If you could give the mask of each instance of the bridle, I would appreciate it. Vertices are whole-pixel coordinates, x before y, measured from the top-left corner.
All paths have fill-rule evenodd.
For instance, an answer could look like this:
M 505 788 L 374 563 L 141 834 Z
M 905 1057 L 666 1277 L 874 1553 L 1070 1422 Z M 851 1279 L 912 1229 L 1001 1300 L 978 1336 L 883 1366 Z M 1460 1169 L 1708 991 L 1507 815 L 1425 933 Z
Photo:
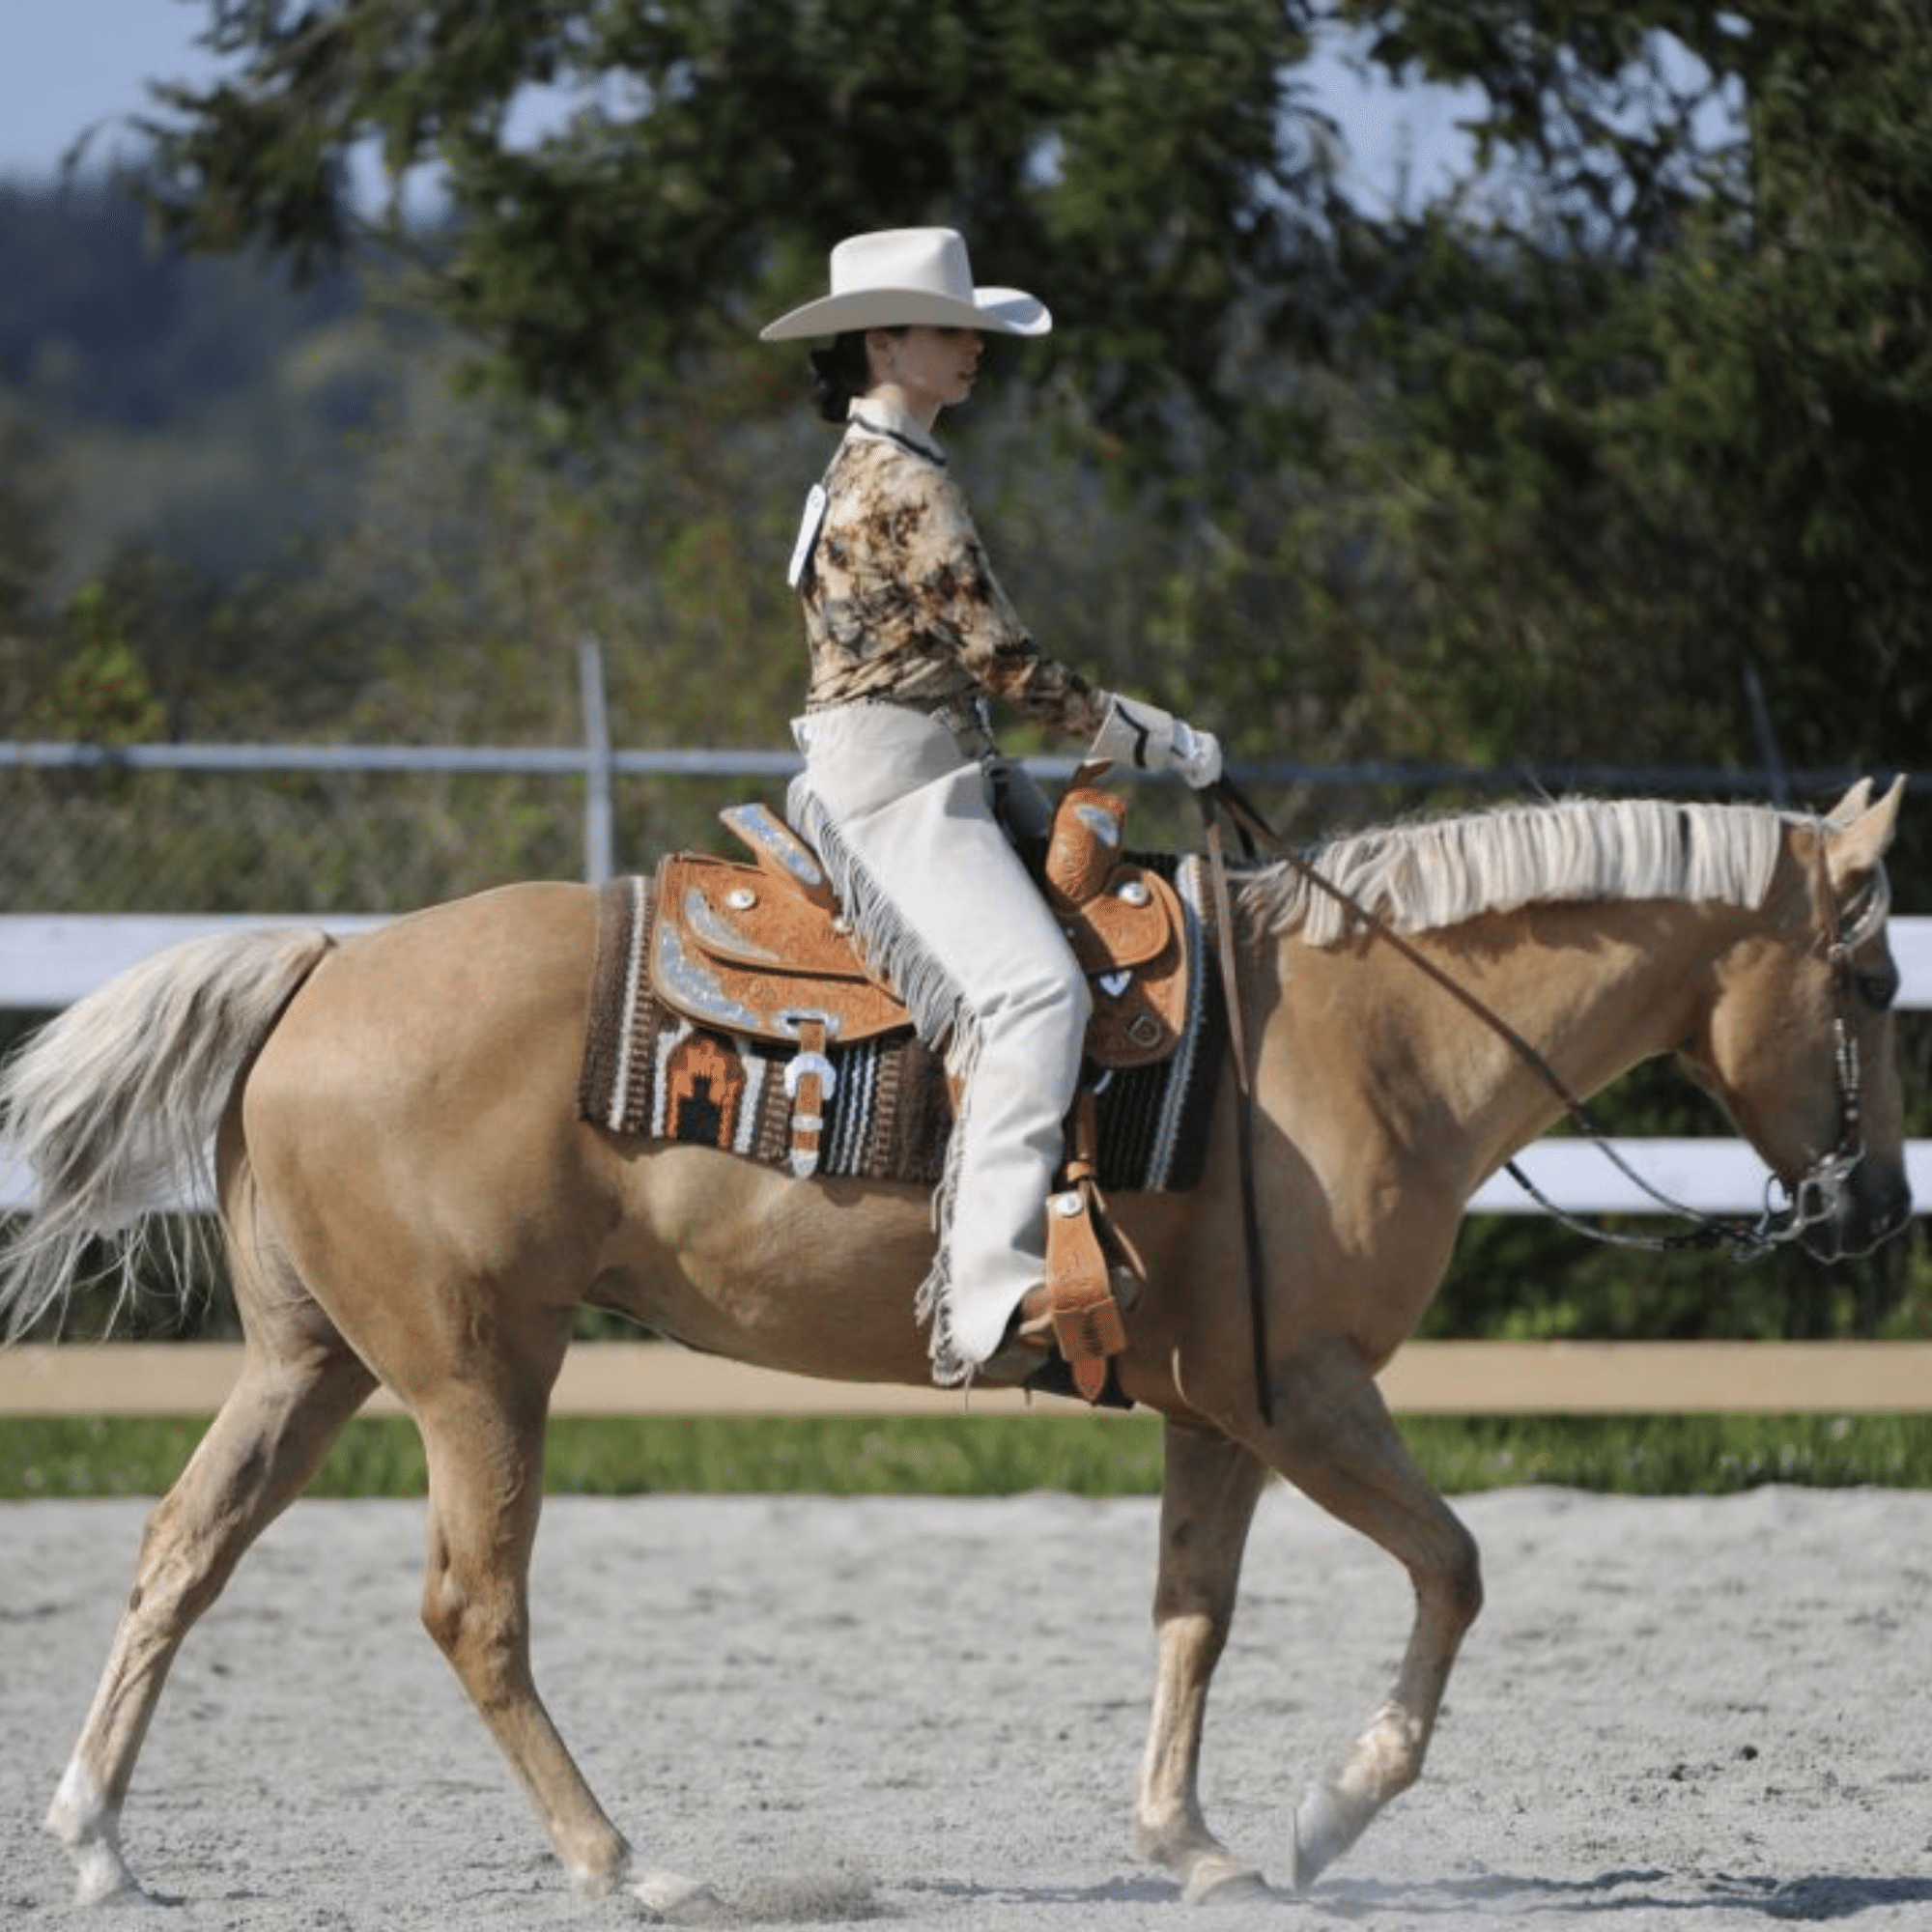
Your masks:
M 1854 1009 L 1863 997 L 1854 963 L 1856 952 L 1885 925 L 1891 904 L 1889 879 L 1883 867 L 1875 867 L 1865 887 L 1848 909 L 1840 906 L 1832 891 L 1824 854 L 1824 824 L 1813 816 L 1817 898 L 1823 909 L 1826 953 L 1833 981 L 1833 1065 L 1839 1100 L 1839 1133 L 1835 1144 L 1787 1186 L 1774 1175 L 1768 1182 L 1766 1207 L 1759 1222 L 1764 1250 L 1802 1236 L 1811 1228 L 1835 1217 L 1852 1175 L 1863 1157 L 1862 1118 L 1863 1078 Z M 1780 1203 L 1774 1198 L 1780 1189 L 1786 1198 Z
M 1671 1232 L 1646 1236 L 1608 1228 L 1554 1204 L 1513 1159 L 1504 1170 L 1558 1225 L 1601 1243 L 1654 1252 L 1725 1247 L 1736 1262 L 1757 1261 L 1836 1217 L 1854 1172 L 1862 1159 L 1862 1072 L 1854 1015 L 1860 994 L 1853 963 L 1855 953 L 1883 923 L 1889 911 L 1889 889 L 1881 867 L 1851 908 L 1841 908 L 1830 889 L 1823 822 L 1814 816 L 1814 861 L 1826 952 L 1833 985 L 1833 1058 L 1840 1119 L 1836 1142 L 1788 1184 L 1775 1174 L 1767 1180 L 1764 1207 L 1753 1220 L 1713 1214 L 1676 1200 L 1635 1171 L 1598 1126 L 1585 1106 L 1533 1044 L 1460 981 L 1286 844 L 1230 779 L 1197 793 L 1205 828 L 1230 1040 L 1240 1102 L 1239 1149 L 1258 1399 L 1264 1420 L 1272 1420 L 1265 1367 L 1264 1280 L 1261 1263 L 1259 1206 L 1253 1174 L 1250 1091 L 1225 858 L 1216 808 L 1233 823 L 1250 860 L 1262 847 L 1336 903 L 1503 1039 L 1553 1093 L 1573 1127 L 1657 1207 L 1690 1225 Z
M 1876 872 L 1848 916 L 1832 894 L 1824 854 L 1824 826 L 1813 816 L 1817 895 L 1824 929 L 1825 954 L 1833 976 L 1833 1060 L 1840 1124 L 1835 1142 L 1789 1183 L 1774 1173 L 1767 1178 L 1764 1204 L 1754 1221 L 1711 1214 L 1675 1200 L 1639 1175 L 1591 1122 L 1587 1111 L 1549 1074 L 1575 1125 L 1637 1189 L 1665 1211 L 1690 1221 L 1690 1228 L 1650 1236 L 1610 1229 L 1577 1215 L 1549 1200 L 1513 1159 L 1504 1171 L 1561 1226 L 1602 1243 L 1657 1252 L 1727 1247 L 1737 1263 L 1755 1262 L 1837 1217 L 1850 1179 L 1865 1154 L 1862 1134 L 1862 1069 L 1853 1011 L 1859 996 L 1853 955 L 1889 915 L 1889 891 L 1883 869 Z

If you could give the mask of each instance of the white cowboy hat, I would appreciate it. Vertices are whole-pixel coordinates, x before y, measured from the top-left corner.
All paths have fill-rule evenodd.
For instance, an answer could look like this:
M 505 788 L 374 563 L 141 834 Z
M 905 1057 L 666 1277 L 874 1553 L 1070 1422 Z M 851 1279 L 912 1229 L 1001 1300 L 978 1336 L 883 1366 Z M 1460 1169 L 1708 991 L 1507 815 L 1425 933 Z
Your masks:
M 835 246 L 830 257 L 830 294 L 787 312 L 759 331 L 765 341 L 834 335 L 852 329 L 920 325 L 1032 336 L 1049 332 L 1052 316 L 1043 304 L 1024 291 L 1001 287 L 975 288 L 965 242 L 950 228 L 912 228 L 870 232 L 848 238 Z

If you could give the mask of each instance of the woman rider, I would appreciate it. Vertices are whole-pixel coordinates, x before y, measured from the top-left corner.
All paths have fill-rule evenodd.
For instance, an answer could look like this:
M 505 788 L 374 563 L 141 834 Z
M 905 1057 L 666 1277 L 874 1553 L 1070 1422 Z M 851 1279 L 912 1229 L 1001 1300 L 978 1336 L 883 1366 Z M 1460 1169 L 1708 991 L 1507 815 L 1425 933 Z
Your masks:
M 990 732 L 987 699 L 997 699 L 1087 743 L 1087 756 L 1176 772 L 1196 788 L 1214 782 L 1222 764 L 1217 741 L 1151 705 L 1105 692 L 1038 650 L 1001 588 L 933 429 L 942 411 L 969 399 L 988 333 L 1037 337 L 1052 327 L 1047 308 L 1022 290 L 975 286 L 964 241 L 950 228 L 868 232 L 840 242 L 830 254 L 830 293 L 771 322 L 760 339 L 834 338 L 811 356 L 820 414 L 846 427 L 827 472 L 809 497 L 789 575 L 803 601 L 810 681 L 794 735 L 807 762 L 788 798 L 792 820 L 819 848 L 867 963 L 908 1007 L 922 1038 L 942 1048 L 961 1099 L 936 1206 L 939 1246 L 916 1311 L 929 1324 L 934 1381 L 952 1386 L 989 1369 L 1002 1379 L 1043 1323 L 1027 1296 L 1043 1283 L 1046 1207 L 1078 1081 L 1091 997 L 1084 976 L 1013 841 L 1044 834 L 1047 805 L 1015 762 L 1002 758 Z

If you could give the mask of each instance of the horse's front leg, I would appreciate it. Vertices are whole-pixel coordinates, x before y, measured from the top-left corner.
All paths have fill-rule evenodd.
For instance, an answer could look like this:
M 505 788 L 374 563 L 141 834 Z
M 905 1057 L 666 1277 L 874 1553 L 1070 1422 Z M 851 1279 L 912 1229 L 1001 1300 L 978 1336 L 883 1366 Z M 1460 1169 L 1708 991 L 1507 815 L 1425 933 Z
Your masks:
M 1379 1810 L 1419 1777 L 1456 1655 L 1482 1604 L 1481 1560 L 1473 1538 L 1416 1465 L 1386 1408 L 1373 1377 L 1349 1348 L 1338 1343 L 1293 1363 L 1275 1379 L 1275 1425 L 1256 1438 L 1276 1467 L 1310 1498 L 1387 1550 L 1407 1569 L 1415 1593 L 1415 1613 L 1406 1653 L 1392 1691 L 1337 1768 L 1309 1787 L 1296 1812 L 1293 1882 L 1299 1891 L 1353 1844 Z
M 1236 1861 L 1208 1829 L 1198 1802 L 1198 1769 L 1209 1682 L 1229 1634 L 1245 1541 L 1266 1472 L 1248 1449 L 1224 1437 L 1172 1422 L 1167 1427 L 1159 1561 L 1154 1605 L 1158 1674 L 1138 1796 L 1136 1844 L 1141 1855 L 1177 1872 L 1190 1902 L 1260 1880 L 1254 1868 Z

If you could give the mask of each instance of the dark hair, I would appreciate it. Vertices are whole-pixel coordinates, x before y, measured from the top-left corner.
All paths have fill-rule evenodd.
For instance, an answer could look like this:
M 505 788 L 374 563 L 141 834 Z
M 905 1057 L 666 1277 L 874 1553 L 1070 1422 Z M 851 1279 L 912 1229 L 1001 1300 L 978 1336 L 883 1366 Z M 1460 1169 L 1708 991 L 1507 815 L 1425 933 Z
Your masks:
M 867 330 L 853 329 L 839 333 L 828 347 L 813 350 L 809 356 L 812 372 L 812 392 L 819 415 L 828 422 L 841 423 L 846 419 L 851 400 L 867 392 L 871 385 L 870 367 L 866 346 Z M 904 326 L 887 331 L 903 335 Z

